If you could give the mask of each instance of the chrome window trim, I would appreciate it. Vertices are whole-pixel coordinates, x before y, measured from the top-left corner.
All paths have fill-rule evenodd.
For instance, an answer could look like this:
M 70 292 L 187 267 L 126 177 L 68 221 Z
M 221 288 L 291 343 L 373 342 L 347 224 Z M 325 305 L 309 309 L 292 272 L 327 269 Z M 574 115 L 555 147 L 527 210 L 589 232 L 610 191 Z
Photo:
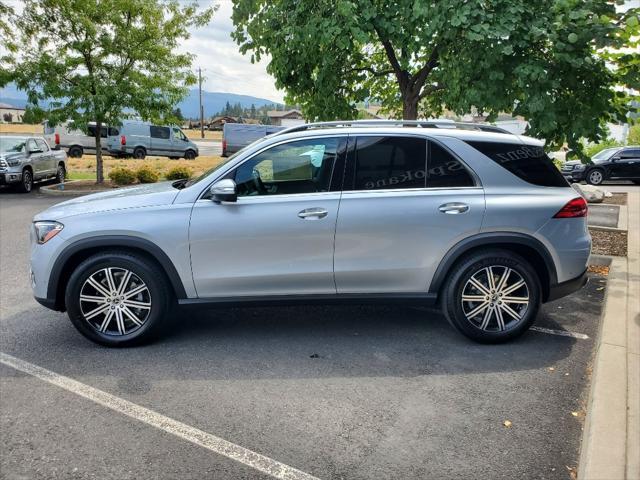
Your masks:
M 296 138 L 285 139 L 278 142 L 271 143 L 256 151 L 248 156 L 237 161 L 228 166 L 228 168 L 218 173 L 218 174 L 198 196 L 196 201 L 201 199 L 209 190 L 214 183 L 226 175 L 232 170 L 240 166 L 251 159 L 269 149 L 278 146 L 289 143 L 324 138 L 349 138 L 347 132 L 339 135 L 331 134 L 321 134 Z M 294 194 L 284 194 L 287 195 L 308 195 L 311 193 L 337 193 L 335 192 L 308 192 L 310 193 Z M 269 197 L 276 196 L 278 195 L 255 195 L 254 197 Z

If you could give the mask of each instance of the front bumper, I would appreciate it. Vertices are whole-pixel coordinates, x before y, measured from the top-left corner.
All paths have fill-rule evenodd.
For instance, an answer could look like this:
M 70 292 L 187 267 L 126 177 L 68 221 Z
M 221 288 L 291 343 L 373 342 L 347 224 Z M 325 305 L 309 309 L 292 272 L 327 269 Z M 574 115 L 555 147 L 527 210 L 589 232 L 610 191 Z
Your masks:
M 0 173 L 0 185 L 7 185 L 21 182 L 22 177 L 22 173 L 20 172 L 4 172 Z
M 586 268 L 582 274 L 570 280 L 550 286 L 549 293 L 548 297 L 546 301 L 552 301 L 561 298 L 570 294 L 580 289 L 588 282 L 587 270 Z
M 573 183 L 578 183 L 584 180 L 584 176 L 585 170 L 582 170 L 578 171 L 563 171 L 561 172 L 563 176 L 568 182 Z

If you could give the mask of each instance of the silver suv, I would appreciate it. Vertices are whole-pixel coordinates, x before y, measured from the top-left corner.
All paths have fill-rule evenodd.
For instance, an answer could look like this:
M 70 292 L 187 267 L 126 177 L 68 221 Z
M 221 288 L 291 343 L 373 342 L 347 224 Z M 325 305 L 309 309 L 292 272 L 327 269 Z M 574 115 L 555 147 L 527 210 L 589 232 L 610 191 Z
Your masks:
M 298 126 L 259 140 L 196 179 L 141 186 L 86 196 L 56 205 L 35 216 L 32 231 L 31 276 L 35 299 L 49 308 L 65 311 L 82 335 L 100 344 L 114 346 L 135 344 L 155 336 L 170 319 L 185 318 L 175 307 L 223 306 L 290 303 L 395 301 L 403 303 L 439 304 L 450 323 L 466 336 L 481 342 L 502 342 L 522 334 L 535 320 L 540 304 L 570 293 L 584 285 L 591 242 L 586 223 L 587 205 L 567 183 L 545 154 L 540 140 L 505 133 L 487 125 L 392 122 L 336 122 Z

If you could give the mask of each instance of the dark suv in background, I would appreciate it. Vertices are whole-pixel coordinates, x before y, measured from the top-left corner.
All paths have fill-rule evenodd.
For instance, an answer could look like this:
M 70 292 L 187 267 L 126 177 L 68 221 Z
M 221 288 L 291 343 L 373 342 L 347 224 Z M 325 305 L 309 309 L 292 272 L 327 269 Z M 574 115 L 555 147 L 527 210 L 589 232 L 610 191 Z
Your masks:
M 603 150 L 592 157 L 592 164 L 586 165 L 579 160 L 569 161 L 564 164 L 562 168 L 562 174 L 569 182 L 579 182 L 583 180 L 592 185 L 599 185 L 606 180 L 631 180 L 636 184 L 640 184 L 640 146 L 628 146 L 626 147 L 614 147 Z

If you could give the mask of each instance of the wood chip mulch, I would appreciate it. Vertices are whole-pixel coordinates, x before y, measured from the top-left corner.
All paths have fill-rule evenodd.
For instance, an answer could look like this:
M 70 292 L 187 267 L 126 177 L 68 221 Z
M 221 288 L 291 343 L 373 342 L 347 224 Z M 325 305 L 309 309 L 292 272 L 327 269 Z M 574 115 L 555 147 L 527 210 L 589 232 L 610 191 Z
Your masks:
M 592 238 L 592 254 L 615 256 L 627 256 L 627 232 L 609 231 L 590 229 L 590 231 Z
M 593 265 L 589 265 L 588 268 L 588 272 L 604 276 L 608 276 L 609 272 L 609 266 Z
M 619 205 L 627 205 L 627 193 L 612 193 L 612 197 L 606 197 L 604 198 L 602 203 L 604 204 Z

